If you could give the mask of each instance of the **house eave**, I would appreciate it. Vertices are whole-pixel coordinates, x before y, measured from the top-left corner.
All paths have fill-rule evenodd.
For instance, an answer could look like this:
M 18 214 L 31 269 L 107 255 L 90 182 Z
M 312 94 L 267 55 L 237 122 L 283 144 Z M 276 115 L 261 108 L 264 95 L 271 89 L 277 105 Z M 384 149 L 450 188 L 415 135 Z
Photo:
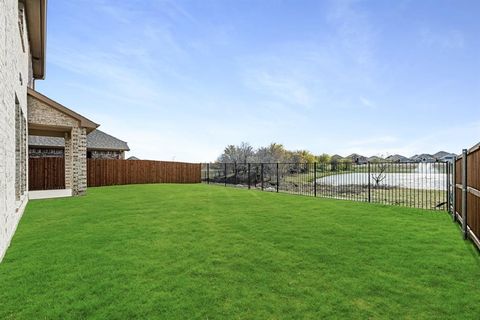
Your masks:
M 63 149 L 66 147 L 62 146 L 51 146 L 39 145 L 29 144 L 29 148 L 44 149 Z
M 118 148 L 108 148 L 92 147 L 88 147 L 87 145 L 87 149 L 89 150 L 96 151 L 117 151 L 119 152 L 130 151 L 130 149 Z
M 46 0 L 19 0 L 24 3 L 26 11 L 26 21 L 29 40 L 32 61 L 33 77 L 36 79 L 44 79 L 45 77 L 46 44 Z
M 27 88 L 27 92 L 28 96 L 38 100 L 51 107 L 75 119 L 79 122 L 80 126 L 86 128 L 87 134 L 99 127 L 99 124 L 96 123 L 83 116 L 68 108 L 55 101 L 40 93 L 30 88 Z

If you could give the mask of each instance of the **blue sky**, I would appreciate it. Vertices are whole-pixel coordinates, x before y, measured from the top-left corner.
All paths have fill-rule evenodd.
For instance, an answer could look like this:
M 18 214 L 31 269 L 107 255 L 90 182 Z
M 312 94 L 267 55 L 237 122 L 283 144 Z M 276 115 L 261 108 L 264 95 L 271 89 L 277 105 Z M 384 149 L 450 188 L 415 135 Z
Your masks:
M 48 1 L 47 79 L 36 83 L 36 89 L 100 124 L 100 129 L 129 142 L 131 154 L 141 158 L 198 162 L 214 160 L 226 145 L 247 141 L 256 147 L 275 142 L 284 144 L 289 149 L 307 149 L 313 152 L 346 155 L 353 152 L 368 155 L 431 153 L 441 150 L 457 152 L 480 141 L 480 1 L 472 0 L 440 1 L 267 1 L 220 0 L 214 1 Z

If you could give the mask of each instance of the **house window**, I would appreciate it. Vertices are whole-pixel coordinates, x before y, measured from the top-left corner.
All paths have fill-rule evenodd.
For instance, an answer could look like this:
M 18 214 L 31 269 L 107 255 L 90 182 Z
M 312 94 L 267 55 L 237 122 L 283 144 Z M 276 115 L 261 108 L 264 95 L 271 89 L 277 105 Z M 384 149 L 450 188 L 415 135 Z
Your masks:
M 15 189 L 16 199 L 19 200 L 21 196 L 25 193 L 26 189 L 26 184 L 27 180 L 26 175 L 27 171 L 26 164 L 27 166 L 26 157 L 27 146 L 26 143 L 26 128 L 27 126 L 25 117 L 19 103 L 17 96 L 15 96 L 15 169 L 16 167 L 15 176 Z
M 19 2 L 18 22 L 19 29 L 21 41 L 23 52 L 25 52 L 25 48 L 24 31 L 24 9 L 23 4 L 20 4 Z

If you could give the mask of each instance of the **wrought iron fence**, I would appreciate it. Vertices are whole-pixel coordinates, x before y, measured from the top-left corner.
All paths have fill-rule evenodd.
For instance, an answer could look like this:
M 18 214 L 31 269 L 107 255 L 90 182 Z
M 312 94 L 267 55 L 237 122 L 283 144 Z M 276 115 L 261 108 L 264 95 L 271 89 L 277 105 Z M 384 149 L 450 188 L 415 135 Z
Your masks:
M 213 163 L 202 164 L 202 182 L 206 183 L 275 192 L 281 192 L 311 196 L 353 200 L 436 210 L 447 210 L 450 196 L 451 172 L 451 164 L 447 162 L 405 162 L 400 163 L 386 162 L 353 163 L 344 162 L 342 163 Z

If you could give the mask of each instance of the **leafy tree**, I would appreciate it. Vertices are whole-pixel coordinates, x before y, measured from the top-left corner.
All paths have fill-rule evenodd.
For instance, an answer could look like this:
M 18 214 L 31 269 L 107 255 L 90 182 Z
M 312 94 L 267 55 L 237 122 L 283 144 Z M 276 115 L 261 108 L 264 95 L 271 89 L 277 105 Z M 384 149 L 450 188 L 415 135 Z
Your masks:
M 268 163 L 287 162 L 287 156 L 288 152 L 287 151 L 282 144 L 275 143 L 271 143 L 268 147 L 262 147 L 257 150 L 255 154 L 255 162 Z
M 341 165 L 340 168 L 341 169 L 345 171 L 351 170 L 352 166 L 352 160 L 349 158 L 344 158 L 340 160 Z
M 320 163 L 325 164 L 331 162 L 331 156 L 325 153 L 322 154 L 317 157 L 317 161 Z

